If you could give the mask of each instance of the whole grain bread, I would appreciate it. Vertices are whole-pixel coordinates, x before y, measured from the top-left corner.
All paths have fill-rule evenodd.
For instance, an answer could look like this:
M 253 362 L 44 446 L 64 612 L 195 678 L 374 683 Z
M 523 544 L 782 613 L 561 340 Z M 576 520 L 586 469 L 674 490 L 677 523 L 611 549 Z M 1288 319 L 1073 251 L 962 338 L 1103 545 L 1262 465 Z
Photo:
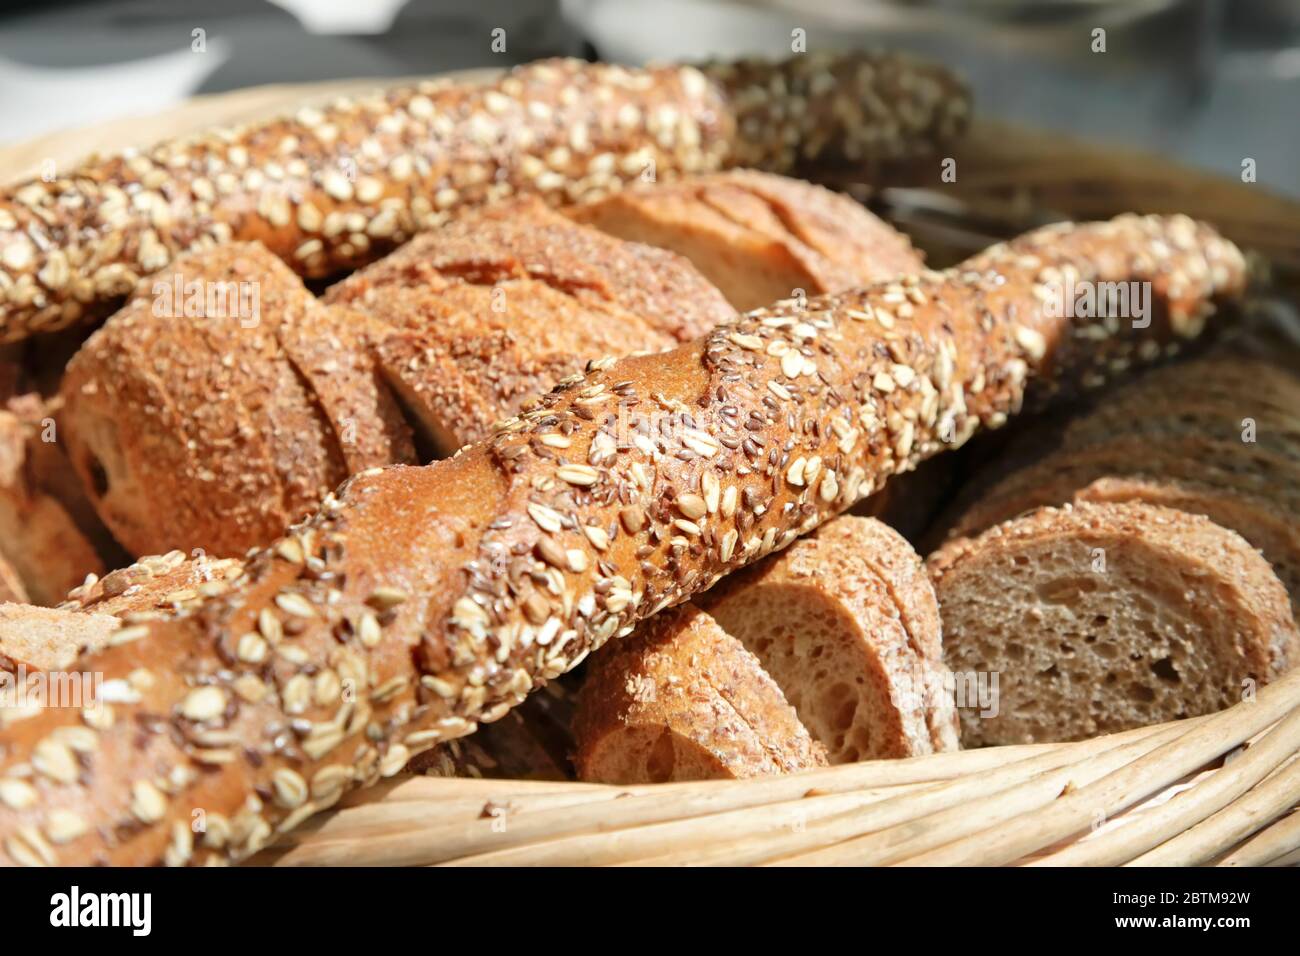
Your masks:
M 0 807 L 0 847 L 9 861 L 183 864 L 243 859 L 357 787 L 399 771 L 412 756 L 504 715 L 535 687 L 573 668 L 607 640 L 628 636 L 637 623 L 704 591 L 722 576 L 789 544 L 875 489 L 884 480 L 1016 413 L 1030 384 L 1050 375 L 1052 392 L 1086 385 L 1196 337 L 1217 307 L 1240 296 L 1247 278 L 1240 253 L 1208 228 L 1181 219 L 1123 217 L 1110 223 L 1052 227 L 990 250 L 951 270 L 800 303 L 782 303 L 728 321 L 703 338 L 663 353 L 599 363 L 456 457 L 421 468 L 397 466 L 357 474 L 276 545 L 253 553 L 229 589 L 189 611 L 142 624 L 144 636 L 82 658 L 118 692 L 110 726 L 84 729 L 79 714 L 49 708 L 7 728 L 0 778 L 31 766 L 34 752 L 59 755 L 31 784 L 40 798 L 28 807 Z M 1042 311 L 1035 293 L 1044 269 L 1070 268 L 1086 281 L 1150 281 L 1153 309 L 1148 328 L 1111 328 Z M 239 661 L 240 637 L 276 627 L 290 634 L 268 664 Z M 67 812 L 85 827 L 55 848 L 44 834 L 56 812 L 66 834 Z M 75 776 L 60 773 L 70 731 L 85 748 Z M 534 444 L 555 433 L 569 440 L 561 460 L 535 453 Z M 617 443 L 619 411 L 643 441 Z M 190 827 L 195 808 L 203 808 L 208 830 L 197 836 Z M 799 373 L 782 357 L 792 349 L 801 356 Z
M 0 192 L 0 343 L 106 315 L 143 277 L 168 268 L 177 256 L 218 243 L 259 241 L 303 276 L 323 277 L 368 263 L 418 232 L 440 226 L 453 211 L 527 193 L 559 205 L 602 194 L 645 176 L 660 179 L 732 165 L 755 165 L 782 173 L 801 160 L 845 156 L 893 161 L 930 152 L 963 129 L 970 105 L 964 89 L 945 69 L 890 54 L 852 53 L 834 57 L 798 55 L 786 62 L 636 68 L 559 59 L 520 66 L 487 83 L 431 81 L 301 109 L 297 115 L 162 143 L 150 149 L 90 159 L 55 179 L 20 182 Z
M 657 351 L 702 334 L 734 313 L 719 293 L 682 258 L 659 249 L 622 241 L 571 221 L 533 199 L 500 204 L 459 218 L 441 230 L 421 236 L 386 258 L 329 289 L 325 299 L 364 312 L 389 330 L 377 340 L 377 352 L 388 379 L 420 422 L 440 457 L 488 434 L 494 422 L 518 413 L 525 403 L 601 356 Z
M 776 684 L 755 657 L 705 613 L 688 603 L 664 612 L 642 625 L 636 634 L 593 656 L 580 697 L 575 720 L 575 761 L 580 780 L 622 784 L 751 777 L 826 765 L 824 750 L 815 744 Z
M 956 718 L 942 656 L 940 619 L 934 593 L 918 556 L 899 534 L 871 518 L 839 517 L 780 554 L 730 576 L 698 600 L 721 625 L 753 652 L 783 691 L 814 738 L 825 747 L 832 764 L 885 757 L 900 757 L 957 749 Z
M 294 274 L 261 246 L 234 244 L 179 258 L 167 279 L 141 283 L 125 307 L 90 338 L 69 365 L 62 387 L 70 457 L 99 513 L 125 548 L 135 555 L 199 548 L 215 557 L 231 556 L 273 539 L 355 470 L 415 458 L 410 435 L 392 396 L 380 381 L 367 353 L 368 319 L 319 304 Z
M 964 746 L 1071 740 L 1215 711 L 1235 703 L 1298 659 L 1300 640 L 1285 591 L 1267 563 L 1243 538 L 1203 517 L 1156 506 L 1126 503 L 1046 508 L 995 527 L 976 537 L 951 541 L 928 559 L 944 621 L 946 657 L 952 670 L 996 679 L 992 703 L 965 701 L 960 711 Z
M 748 170 L 738 170 L 663 184 L 625 189 L 599 200 L 567 210 L 571 216 L 621 238 L 671 250 L 688 258 L 737 310 L 748 310 L 801 293 L 810 297 L 922 271 L 923 259 L 907 238 L 848 197 L 802 181 Z

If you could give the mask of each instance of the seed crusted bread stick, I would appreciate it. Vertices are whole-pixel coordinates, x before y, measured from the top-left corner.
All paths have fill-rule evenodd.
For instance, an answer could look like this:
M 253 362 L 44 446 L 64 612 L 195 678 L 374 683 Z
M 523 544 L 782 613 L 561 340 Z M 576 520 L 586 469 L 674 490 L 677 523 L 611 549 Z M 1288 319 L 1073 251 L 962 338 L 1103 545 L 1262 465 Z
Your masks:
M 0 192 L 0 344 L 105 315 L 145 276 L 162 270 L 179 254 L 231 241 L 259 241 L 303 276 L 322 277 L 369 263 L 417 232 L 441 225 L 455 209 L 528 193 L 557 205 L 597 196 L 635 180 L 715 170 L 724 165 L 756 165 L 781 173 L 800 160 L 835 154 L 893 159 L 927 151 L 960 131 L 969 112 L 967 92 L 945 69 L 894 55 L 848 54 L 841 57 L 797 57 L 789 62 L 640 69 L 567 60 L 544 61 L 515 68 L 491 83 L 434 81 L 299 111 L 297 115 L 87 161 L 61 178 L 22 182 Z
M 501 716 L 537 685 L 575 667 L 590 651 L 848 508 L 889 476 L 1004 419 L 1021 405 L 1027 384 L 1047 372 L 1070 384 L 1132 362 L 1201 331 L 1206 310 L 1239 297 L 1247 278 L 1241 254 L 1206 226 L 1191 225 L 1191 243 L 1173 241 L 1186 227 L 1181 219 L 1124 217 L 1109 223 L 1052 228 L 987 252 L 957 269 L 745 314 L 691 343 L 661 354 L 598 362 L 482 442 L 430 467 L 389 467 L 355 476 L 291 534 L 250 558 L 243 576 L 192 612 L 144 625 L 144 635 L 83 659 L 106 678 L 108 716 L 49 709 L 6 729 L 0 777 L 21 779 L 38 793 L 34 803 L 0 807 L 0 847 L 10 862 L 219 863 L 243 859 L 355 787 L 400 770 L 410 756 Z M 1150 281 L 1154 307 L 1149 328 L 1117 328 L 1102 348 L 1074 322 L 1041 310 L 1035 289 L 1043 267 L 1075 269 L 1086 281 Z M 569 439 L 563 450 L 535 441 L 545 434 Z M 55 810 L 62 811 L 56 841 L 48 829 Z

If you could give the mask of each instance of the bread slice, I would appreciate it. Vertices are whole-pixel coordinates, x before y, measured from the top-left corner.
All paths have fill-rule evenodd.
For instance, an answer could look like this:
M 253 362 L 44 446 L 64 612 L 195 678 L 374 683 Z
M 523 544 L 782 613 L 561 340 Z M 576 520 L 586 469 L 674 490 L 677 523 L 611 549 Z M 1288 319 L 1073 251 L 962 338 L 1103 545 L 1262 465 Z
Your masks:
M 590 658 L 590 670 L 579 697 L 574 726 L 577 774 L 581 780 L 622 784 L 746 777 L 792 771 L 826 764 L 824 753 L 812 740 L 779 689 L 751 654 L 719 627 L 710 616 L 689 603 L 662 612 L 629 637 L 606 646 Z
M 928 560 L 944 618 L 946 658 L 954 672 L 997 676 L 996 708 L 971 703 L 961 708 L 963 745 L 971 746 L 1067 740 L 1216 711 L 1239 701 L 1251 686 L 1273 679 L 1300 655 L 1300 641 L 1285 591 L 1266 561 L 1242 537 L 1200 516 L 1144 504 L 1082 504 L 1058 509 L 1046 508 L 991 529 L 977 537 L 951 541 Z
M 749 170 L 736 170 L 625 190 L 569 210 L 570 215 L 617 237 L 675 251 L 688 259 L 741 311 L 792 297 L 798 289 L 811 297 L 923 271 L 923 259 L 907 238 L 848 197 L 803 181 Z
M 870 518 L 843 517 L 749 569 L 730 575 L 699 600 L 720 625 L 752 651 L 783 691 L 814 738 L 825 746 L 831 763 L 922 754 L 957 748 L 956 719 L 942 655 L 938 607 L 915 552 L 895 531 Z

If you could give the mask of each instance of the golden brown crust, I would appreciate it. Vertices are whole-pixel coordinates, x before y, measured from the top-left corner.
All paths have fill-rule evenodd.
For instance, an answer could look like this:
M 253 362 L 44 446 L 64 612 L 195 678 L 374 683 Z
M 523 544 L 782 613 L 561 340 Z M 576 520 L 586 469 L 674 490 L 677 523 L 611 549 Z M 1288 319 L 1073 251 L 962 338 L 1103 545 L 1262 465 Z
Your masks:
M 966 94 L 945 70 L 891 55 L 854 54 L 830 61 L 801 55 L 787 63 L 708 66 L 709 76 L 688 65 L 635 70 L 613 65 L 554 60 L 517 67 L 492 83 L 474 84 L 434 81 L 300 111 L 296 116 L 161 144 L 149 150 L 89 160 L 62 179 L 19 183 L 0 194 L 0 341 L 11 341 L 103 314 L 145 275 L 164 269 L 179 255 L 213 243 L 260 241 L 302 275 L 321 277 L 365 264 L 415 234 L 442 224 L 451 211 L 519 194 L 535 194 L 556 205 L 600 194 L 652 171 L 660 179 L 737 163 L 784 171 L 802 156 L 813 158 L 846 143 L 845 151 L 891 159 L 925 150 L 960 131 L 969 108 Z
M 397 252 L 331 288 L 325 299 L 364 312 L 390 331 L 378 338 L 377 353 L 388 378 L 423 424 L 437 450 L 445 455 L 488 434 L 493 423 L 518 413 L 526 403 L 597 357 L 663 349 L 701 334 L 733 314 L 726 302 L 685 260 L 664 251 L 618 240 L 570 221 L 535 199 L 507 203 L 462 216 L 440 231 L 420 236 Z
M 603 199 L 567 210 L 573 217 L 622 238 L 674 250 L 692 261 L 738 310 L 746 310 L 801 293 L 813 296 L 923 271 L 923 259 L 906 238 L 850 198 L 805 182 L 746 169 L 619 191 Z
M 38 858 L 29 841 L 59 808 L 84 815 L 87 831 L 48 853 L 56 862 L 179 863 L 242 859 L 354 787 L 401 769 L 411 756 L 504 714 L 535 686 L 576 666 L 594 648 L 841 512 L 892 474 L 1003 420 L 1020 406 L 1027 382 L 1049 374 L 1062 388 L 1098 377 L 1199 332 L 1209 309 L 1240 294 L 1246 277 L 1239 252 L 1207 228 L 1169 219 L 1124 217 L 1111 223 L 1049 228 L 983 254 L 954 271 L 751 313 L 669 352 L 600 364 L 457 457 L 422 468 L 394 467 L 354 476 L 285 541 L 251 556 L 243 577 L 193 612 L 146 624 L 147 635 L 85 659 L 118 692 L 110 725 L 82 728 L 80 715 L 49 709 L 9 728 L 0 777 L 29 764 L 36 748 L 58 753 L 70 728 L 86 748 L 84 772 L 38 776 L 35 806 L 0 810 L 0 844 L 9 860 Z M 1150 328 L 1108 339 L 1038 310 L 1034 290 L 1043 267 L 1076 269 L 1085 279 L 1151 281 L 1154 309 Z M 205 808 L 209 832 L 196 842 L 190 823 L 195 808 Z M 238 654 L 259 648 L 257 634 L 276 650 L 255 665 Z M 569 441 L 552 456 L 541 438 L 554 433 Z M 619 444 L 619 408 L 632 431 L 626 448 Z
M 62 387 L 71 459 L 103 519 L 131 554 L 161 553 L 173 548 L 199 548 L 215 556 L 235 555 L 270 540 L 313 507 L 354 468 L 413 460 L 411 439 L 391 396 L 378 382 L 364 345 L 371 327 L 361 318 L 320 305 L 295 276 L 261 246 L 235 244 L 178 259 L 167 276 L 142 283 L 126 306 L 89 339 L 70 364 Z
M 823 748 L 813 742 L 776 684 L 763 670 L 758 660 L 703 612 L 690 603 L 660 613 L 630 637 L 604 649 L 592 658 L 575 717 L 576 764 L 580 780 L 618 784 L 752 777 L 826 765 Z

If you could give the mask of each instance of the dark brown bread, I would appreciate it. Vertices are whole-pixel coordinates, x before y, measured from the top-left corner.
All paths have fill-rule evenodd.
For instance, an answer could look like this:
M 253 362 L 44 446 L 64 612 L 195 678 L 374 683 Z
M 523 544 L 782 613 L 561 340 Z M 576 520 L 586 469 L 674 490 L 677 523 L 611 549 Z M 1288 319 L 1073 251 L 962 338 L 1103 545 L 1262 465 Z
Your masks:
M 741 316 L 696 341 L 661 354 L 598 363 L 480 444 L 426 468 L 392 467 L 356 475 L 283 541 L 250 557 L 243 577 L 192 612 L 144 625 L 147 635 L 82 659 L 112 687 L 111 726 L 83 728 L 79 715 L 48 709 L 7 729 L 0 779 L 37 763 L 35 805 L 0 810 L 0 844 L 9 860 L 173 864 L 241 859 L 357 786 L 398 771 L 415 754 L 503 715 L 535 686 L 572 668 L 607 640 L 628 635 L 637 622 L 702 592 L 724 574 L 793 542 L 897 473 L 1015 412 L 1029 382 L 1049 373 L 1062 389 L 1099 378 L 1196 335 L 1215 306 L 1240 296 L 1246 277 L 1241 254 L 1206 227 L 1169 219 L 1125 217 L 1110 223 L 1050 228 L 981 254 L 957 269 Z M 1047 267 L 1076 269 L 1084 280 L 1151 281 L 1154 309 L 1150 328 L 1112 330 L 1045 315 L 1034 291 Z M 77 814 L 86 830 L 54 848 L 43 833 L 54 810 Z M 257 663 L 241 661 L 238 646 L 257 633 L 275 652 Z M 635 438 L 621 449 L 617 433 L 620 409 Z M 786 375 L 782 356 L 793 348 L 806 361 Z M 562 452 L 541 443 L 545 434 L 569 440 Z M 198 808 L 204 809 L 205 834 L 190 828 Z M 70 732 L 82 749 L 78 760 L 67 751 Z
M 624 784 L 753 777 L 826 765 L 825 753 L 797 718 L 793 708 L 753 654 L 690 602 L 661 613 L 631 636 L 593 657 L 580 697 L 575 721 L 576 765 L 580 780 Z
M 993 528 L 974 539 L 956 539 L 931 556 L 930 565 L 944 618 L 946 655 L 952 670 L 998 679 L 988 702 L 966 701 L 961 710 L 965 746 L 1071 740 L 1211 712 L 1229 706 L 1284 671 L 1300 655 L 1300 640 L 1285 592 L 1265 560 L 1238 535 L 1198 515 L 1142 504 L 1082 504 L 1061 509 L 1043 509 Z
M 568 214 L 621 238 L 673 250 L 689 259 L 740 311 L 797 295 L 814 296 L 923 271 L 923 260 L 908 239 L 848 197 L 802 181 L 746 170 L 687 178 L 674 183 L 625 189 L 604 199 L 572 208 Z
M 453 210 L 528 193 L 559 205 L 602 194 L 643 177 L 664 178 L 737 164 L 786 171 L 798 160 L 847 154 L 854 158 L 894 159 L 928 151 L 960 131 L 968 114 L 968 96 L 946 70 L 892 55 L 850 54 L 834 58 L 798 56 L 785 63 L 639 69 L 558 59 L 521 66 L 488 83 L 428 82 L 300 111 L 296 116 L 161 144 L 149 150 L 91 159 L 54 181 L 30 180 L 0 192 L 0 343 L 104 315 L 145 276 L 164 269 L 180 254 L 231 241 L 260 241 L 301 275 L 322 277 L 369 262 L 417 232 L 441 225 Z

